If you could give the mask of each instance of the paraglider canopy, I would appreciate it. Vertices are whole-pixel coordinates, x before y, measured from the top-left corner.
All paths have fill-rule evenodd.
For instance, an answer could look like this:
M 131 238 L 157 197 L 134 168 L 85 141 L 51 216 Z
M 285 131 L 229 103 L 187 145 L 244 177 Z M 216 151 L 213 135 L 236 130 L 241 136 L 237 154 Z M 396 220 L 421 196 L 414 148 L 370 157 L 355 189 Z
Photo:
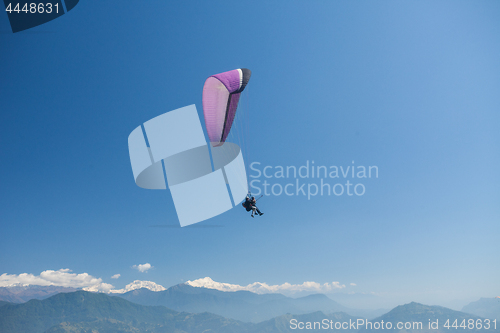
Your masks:
M 210 141 L 214 147 L 221 146 L 225 141 L 230 131 L 236 112 L 241 92 L 244 90 L 251 76 L 251 70 L 242 68 L 210 76 L 206 81 L 203 90 L 203 109 L 206 127 Z

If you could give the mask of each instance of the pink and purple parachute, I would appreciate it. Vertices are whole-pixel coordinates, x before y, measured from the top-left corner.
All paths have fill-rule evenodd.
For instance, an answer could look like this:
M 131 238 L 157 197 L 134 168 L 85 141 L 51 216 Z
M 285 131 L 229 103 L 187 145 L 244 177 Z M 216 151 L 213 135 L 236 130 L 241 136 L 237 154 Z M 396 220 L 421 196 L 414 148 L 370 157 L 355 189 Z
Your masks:
M 206 127 L 208 133 L 209 139 L 213 146 L 219 146 L 224 143 L 230 131 L 236 112 L 240 95 L 246 86 L 251 76 L 251 70 L 242 68 L 210 76 L 205 82 L 203 90 L 203 109 Z

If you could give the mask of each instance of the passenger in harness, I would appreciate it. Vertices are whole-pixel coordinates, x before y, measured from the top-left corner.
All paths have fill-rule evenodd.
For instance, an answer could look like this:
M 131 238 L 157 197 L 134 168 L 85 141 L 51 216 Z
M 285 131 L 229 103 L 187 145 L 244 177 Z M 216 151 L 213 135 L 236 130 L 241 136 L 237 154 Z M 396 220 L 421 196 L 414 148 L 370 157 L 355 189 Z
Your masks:
M 252 211 L 252 212 L 251 216 L 254 217 L 254 214 L 263 215 L 263 213 L 258 209 L 256 205 L 256 201 L 255 197 L 247 195 L 245 202 L 242 203 L 242 206 L 245 207 L 246 211 Z

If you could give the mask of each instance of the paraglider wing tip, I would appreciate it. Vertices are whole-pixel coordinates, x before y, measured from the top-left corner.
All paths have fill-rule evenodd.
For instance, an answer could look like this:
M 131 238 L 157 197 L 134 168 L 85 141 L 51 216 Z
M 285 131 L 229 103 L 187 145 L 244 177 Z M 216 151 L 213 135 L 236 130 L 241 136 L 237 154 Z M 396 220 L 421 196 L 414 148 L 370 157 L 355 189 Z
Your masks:
M 242 74 L 241 85 L 240 89 L 236 92 L 242 92 L 245 88 L 249 81 L 252 73 L 250 72 L 252 71 L 246 68 L 240 68 Z

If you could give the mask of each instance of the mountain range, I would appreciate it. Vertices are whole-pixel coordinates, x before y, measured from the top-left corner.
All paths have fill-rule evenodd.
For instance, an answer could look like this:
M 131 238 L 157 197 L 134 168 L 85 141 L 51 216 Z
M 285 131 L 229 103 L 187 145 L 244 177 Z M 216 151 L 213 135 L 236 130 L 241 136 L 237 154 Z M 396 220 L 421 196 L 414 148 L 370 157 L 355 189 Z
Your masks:
M 490 322 L 490 328 L 486 330 L 484 318 L 471 314 L 453 310 L 439 306 L 429 306 L 413 302 L 405 305 L 398 306 L 387 313 L 370 321 L 371 325 L 366 324 L 357 332 L 362 333 L 385 331 L 396 331 L 412 333 L 423 332 L 430 332 L 441 333 L 459 330 L 469 332 L 500 332 L 500 326 Z M 391 327 L 377 328 L 376 323 L 391 323 Z M 402 323 L 400 330 L 397 323 Z M 459 326 L 463 323 L 464 327 Z M 456 323 L 456 327 L 452 326 Z
M 259 323 L 248 323 L 226 318 L 206 312 L 197 314 L 173 311 L 162 306 L 144 306 L 133 303 L 119 297 L 83 291 L 78 291 L 70 293 L 60 293 L 44 300 L 31 300 L 22 304 L 6 304 L 0 307 L 0 333 L 50 333 L 89 332 L 109 333 L 126 332 L 152 332 L 156 333 L 165 332 L 180 333 L 203 332 L 240 333 L 275 332 L 291 332 L 289 324 L 292 315 L 285 315 Z M 344 313 L 326 315 L 320 312 L 305 315 L 293 316 L 297 320 L 307 321 L 325 320 L 335 320 L 348 321 L 357 319 Z
M 415 302 L 399 306 L 389 311 L 374 311 L 351 309 L 343 306 L 323 294 L 316 294 L 298 298 L 292 298 L 279 294 L 258 294 L 247 291 L 229 292 L 180 284 L 165 290 L 154 291 L 144 288 L 138 289 L 114 296 L 80 290 L 73 292 L 68 288 L 57 287 L 19 286 L 0 289 L 0 333 L 25 333 L 102 332 L 173 332 L 177 333 L 194 332 L 296 332 L 302 322 L 303 327 L 316 325 L 317 331 L 324 331 L 325 322 L 357 322 L 361 320 L 373 323 L 422 322 L 422 327 L 407 327 L 404 331 L 411 332 L 432 331 L 438 333 L 464 329 L 459 324 L 473 322 L 475 326 L 470 331 L 500 332 L 498 328 L 493 327 L 493 320 L 500 317 L 500 300 L 492 298 L 483 298 L 466 306 L 459 312 L 444 307 L 423 305 Z M 383 329 L 361 325 L 355 328 L 350 326 L 341 330 L 364 332 Z M 477 329 L 476 323 L 480 322 L 485 323 L 485 317 L 491 321 L 490 329 Z M 437 327 L 428 328 L 429 322 L 438 322 Z M 19 304 L 29 297 L 38 298 Z M 396 326 L 389 329 L 400 331 Z M 294 330 L 291 320 L 297 325 Z M 457 328 L 452 326 L 455 319 Z M 447 320 L 450 328 L 445 327 Z
M 174 310 L 198 313 L 206 311 L 226 317 L 247 322 L 252 322 L 256 323 L 289 313 L 298 314 L 304 314 L 319 311 L 325 313 L 344 312 L 352 316 L 358 316 L 373 318 L 387 312 L 387 310 L 363 310 L 346 308 L 323 294 L 315 294 L 299 298 L 292 298 L 279 294 L 258 294 L 247 291 L 228 292 L 199 287 L 193 287 L 186 284 L 180 284 L 163 291 L 154 292 L 144 288 L 134 290 L 117 296 L 138 304 L 151 306 L 156 305 L 161 305 Z
M 205 332 L 257 333 L 294 332 L 302 327 L 311 332 L 329 330 L 337 324 L 346 323 L 345 331 L 352 332 L 358 329 L 346 324 L 366 319 L 354 317 L 342 312 L 333 313 L 328 315 L 318 311 L 313 313 L 297 315 L 286 314 L 258 323 L 247 323 L 206 312 L 196 314 L 171 310 L 163 306 L 144 306 L 130 302 L 120 297 L 82 291 L 67 293 L 60 293 L 44 300 L 31 300 L 22 304 L 3 304 L 0 308 L 0 333 L 60 333 L 79 332 L 106 333 L 129 332 L 149 332 L 158 333 L 162 332 L 183 333 Z M 440 321 L 439 329 L 431 331 L 438 332 L 449 331 L 443 328 L 444 319 L 456 320 L 479 320 L 477 316 L 436 306 L 429 306 L 416 303 L 411 303 L 394 308 L 394 309 L 370 322 L 412 322 L 419 321 L 423 323 L 423 329 L 406 329 L 407 332 L 420 331 L 431 332 L 426 327 L 427 321 Z M 362 326 L 358 333 L 363 333 L 370 330 Z M 487 332 L 499 332 L 499 329 L 491 329 Z M 278 296 L 268 296 L 273 298 Z
M 14 303 L 23 303 L 32 299 L 44 299 L 61 292 L 71 292 L 79 289 L 73 288 L 64 287 L 56 286 L 49 286 L 27 285 L 16 285 L 18 286 L 4 287 L 0 287 L 0 301 L 4 301 Z

